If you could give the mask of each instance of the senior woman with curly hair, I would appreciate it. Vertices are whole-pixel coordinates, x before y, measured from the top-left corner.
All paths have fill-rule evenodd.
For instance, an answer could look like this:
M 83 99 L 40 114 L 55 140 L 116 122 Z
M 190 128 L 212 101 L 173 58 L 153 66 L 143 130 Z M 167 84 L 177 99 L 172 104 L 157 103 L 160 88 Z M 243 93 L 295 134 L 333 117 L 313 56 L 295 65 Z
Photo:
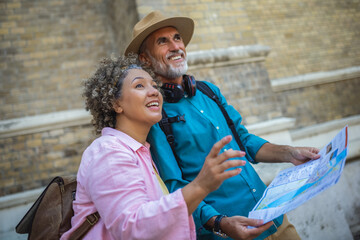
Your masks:
M 61 237 L 68 240 L 72 232 L 84 222 L 87 216 L 97 211 L 100 216 L 98 223 L 85 235 L 84 239 L 178 239 L 196 239 L 194 223 L 191 214 L 206 195 L 219 187 L 224 180 L 237 174 L 242 170 L 238 169 L 227 170 L 231 168 L 244 165 L 244 161 L 238 160 L 224 161 L 230 158 L 242 157 L 244 152 L 229 150 L 219 155 L 219 150 L 231 140 L 231 135 L 216 143 L 206 159 L 203 167 L 196 179 L 183 188 L 169 194 L 165 186 L 158 175 L 157 170 L 152 160 L 146 138 L 151 126 L 161 120 L 161 113 L 163 98 L 151 73 L 145 71 L 139 64 L 136 58 L 133 56 L 129 58 L 121 57 L 114 59 L 107 58 L 102 60 L 94 75 L 85 82 L 84 95 L 87 109 L 91 112 L 96 132 L 102 134 L 84 151 L 78 172 L 76 198 L 73 204 L 74 214 L 72 221 L 72 228 Z

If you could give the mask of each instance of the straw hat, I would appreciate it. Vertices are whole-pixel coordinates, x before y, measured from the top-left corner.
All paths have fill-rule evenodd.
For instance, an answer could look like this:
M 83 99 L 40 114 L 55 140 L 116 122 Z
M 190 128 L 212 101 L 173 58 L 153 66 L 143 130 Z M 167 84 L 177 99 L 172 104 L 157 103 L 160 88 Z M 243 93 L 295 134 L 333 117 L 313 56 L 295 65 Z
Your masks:
M 153 11 L 146 16 L 135 25 L 133 29 L 133 37 L 131 41 L 125 51 L 125 56 L 132 52 L 137 54 L 142 43 L 146 38 L 148 36 L 153 32 L 161 28 L 170 26 L 175 27 L 180 34 L 184 42 L 185 46 L 189 43 L 193 34 L 194 28 L 194 22 L 191 18 L 185 17 L 166 17 L 158 11 Z

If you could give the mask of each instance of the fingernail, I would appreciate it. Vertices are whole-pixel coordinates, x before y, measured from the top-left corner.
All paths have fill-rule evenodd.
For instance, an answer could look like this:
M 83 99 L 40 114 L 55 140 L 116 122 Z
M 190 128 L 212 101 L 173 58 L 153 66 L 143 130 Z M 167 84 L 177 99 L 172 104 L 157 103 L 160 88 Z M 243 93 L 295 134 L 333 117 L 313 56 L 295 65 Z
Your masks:
M 263 220 L 258 219 L 257 221 L 257 225 L 262 225 L 263 224 Z

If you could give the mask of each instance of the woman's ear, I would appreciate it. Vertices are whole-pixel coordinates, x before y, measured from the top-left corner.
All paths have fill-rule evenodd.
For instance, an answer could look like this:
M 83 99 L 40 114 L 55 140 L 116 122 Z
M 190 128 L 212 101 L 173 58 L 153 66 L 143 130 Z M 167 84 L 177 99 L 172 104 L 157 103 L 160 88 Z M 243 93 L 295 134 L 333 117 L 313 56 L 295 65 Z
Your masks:
M 119 102 L 118 101 L 114 101 L 116 102 L 113 102 L 113 108 L 115 112 L 120 114 L 121 113 L 123 112 L 123 108 L 121 107 Z

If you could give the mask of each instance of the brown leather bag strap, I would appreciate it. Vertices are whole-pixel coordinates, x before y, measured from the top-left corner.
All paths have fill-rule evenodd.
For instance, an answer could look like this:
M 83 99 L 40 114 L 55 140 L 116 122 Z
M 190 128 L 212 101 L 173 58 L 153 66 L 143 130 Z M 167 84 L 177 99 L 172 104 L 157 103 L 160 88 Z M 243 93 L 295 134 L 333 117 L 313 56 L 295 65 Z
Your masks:
M 82 239 L 85 235 L 98 221 L 100 217 L 99 213 L 97 212 L 94 213 L 87 216 L 85 221 L 70 235 L 69 240 L 75 240 Z

